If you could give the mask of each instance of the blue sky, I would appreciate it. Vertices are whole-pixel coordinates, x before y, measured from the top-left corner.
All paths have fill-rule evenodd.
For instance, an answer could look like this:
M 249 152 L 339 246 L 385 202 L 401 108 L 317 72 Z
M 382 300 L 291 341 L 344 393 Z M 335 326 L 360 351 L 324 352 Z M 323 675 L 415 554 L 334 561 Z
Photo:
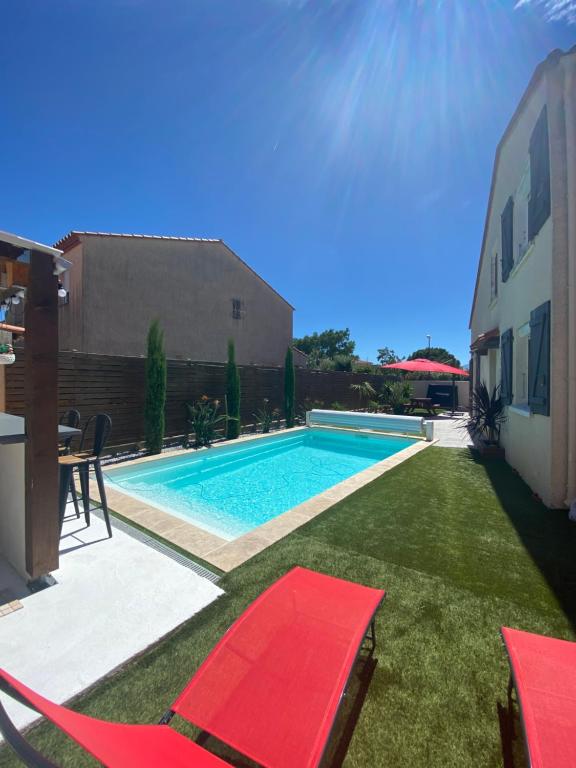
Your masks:
M 426 334 L 465 361 L 469 342 L 467 328 L 495 146 L 537 63 L 554 47 L 567 48 L 576 43 L 576 0 L 195 0 L 3 0 L 0 7 L 1 168 L 0 227 L 50 244 L 72 229 L 221 237 L 295 306 L 295 335 L 349 325 L 360 356 L 374 359 L 377 347 L 390 346 L 403 356 L 426 343 Z

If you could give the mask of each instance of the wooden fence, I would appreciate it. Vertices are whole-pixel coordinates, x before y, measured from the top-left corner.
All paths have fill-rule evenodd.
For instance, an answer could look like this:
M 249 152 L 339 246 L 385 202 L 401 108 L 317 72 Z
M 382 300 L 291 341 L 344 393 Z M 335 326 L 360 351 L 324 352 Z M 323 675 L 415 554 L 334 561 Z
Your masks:
M 111 443 L 114 448 L 137 445 L 144 439 L 145 358 L 107 356 L 62 351 L 59 356 L 59 409 L 61 413 L 72 407 L 80 411 L 83 422 L 94 413 L 105 412 L 111 416 L 113 423 Z M 175 437 L 183 434 L 186 426 L 185 404 L 196 400 L 204 395 L 224 401 L 226 382 L 226 365 L 221 363 L 206 363 L 169 359 L 166 410 L 166 437 Z M 358 396 L 349 385 L 368 380 L 376 387 L 380 387 L 383 380 L 381 376 L 343 372 L 324 372 L 296 368 L 296 398 L 299 405 L 313 402 L 328 407 L 336 402 L 347 407 L 358 407 Z M 262 406 L 263 399 L 267 398 L 273 407 L 282 408 L 284 371 L 281 367 L 239 366 L 241 381 L 241 420 L 244 425 L 254 423 L 253 413 Z M 6 412 L 24 416 L 24 366 L 21 355 L 16 363 L 6 368 Z

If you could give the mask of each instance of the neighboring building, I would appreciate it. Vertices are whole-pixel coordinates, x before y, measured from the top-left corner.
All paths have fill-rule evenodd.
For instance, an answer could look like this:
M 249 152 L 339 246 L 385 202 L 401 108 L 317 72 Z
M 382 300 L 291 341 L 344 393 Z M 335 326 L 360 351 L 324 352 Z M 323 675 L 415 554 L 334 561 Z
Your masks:
M 304 367 L 302 368 L 308 367 L 309 356 L 297 348 L 293 346 L 293 359 L 295 367 Z
M 227 342 L 231 337 L 235 341 L 237 363 L 283 365 L 287 347 L 292 343 L 293 307 L 260 277 L 221 240 L 82 232 L 72 231 L 57 244 L 74 266 L 69 275 L 69 300 L 60 308 L 60 349 L 112 355 L 137 356 L 145 354 L 147 333 L 150 322 L 157 317 L 164 331 L 167 357 L 211 362 L 224 361 L 227 355 Z
M 470 324 L 472 340 L 472 383 L 484 382 L 491 388 L 499 384 L 507 406 L 507 421 L 500 435 L 508 461 L 550 508 L 568 505 L 576 498 L 576 47 L 569 52 L 555 51 L 539 65 L 498 146 L 496 155 Z

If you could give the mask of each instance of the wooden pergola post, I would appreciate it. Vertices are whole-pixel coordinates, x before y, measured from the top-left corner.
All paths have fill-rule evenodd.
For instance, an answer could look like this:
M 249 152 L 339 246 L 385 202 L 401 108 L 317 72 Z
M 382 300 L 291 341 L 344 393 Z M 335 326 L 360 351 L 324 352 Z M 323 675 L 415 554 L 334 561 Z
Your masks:
M 58 279 L 54 274 L 53 256 L 43 252 L 31 250 L 26 301 L 25 373 L 25 418 L 26 428 L 25 461 L 25 504 L 26 570 L 32 580 L 58 568 L 59 537 L 58 496 L 59 478 L 58 455 Z

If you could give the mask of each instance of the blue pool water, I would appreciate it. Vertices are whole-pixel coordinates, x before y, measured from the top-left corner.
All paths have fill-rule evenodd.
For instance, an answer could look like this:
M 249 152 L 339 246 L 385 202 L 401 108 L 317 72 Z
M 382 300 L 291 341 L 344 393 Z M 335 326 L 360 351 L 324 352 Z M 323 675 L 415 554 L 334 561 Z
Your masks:
M 399 437 L 345 433 L 311 428 L 201 451 L 194 451 L 172 458 L 162 458 L 130 467 L 106 470 L 106 482 L 133 496 L 176 515 L 227 540 L 232 540 L 355 474 L 413 444 L 415 440 Z

